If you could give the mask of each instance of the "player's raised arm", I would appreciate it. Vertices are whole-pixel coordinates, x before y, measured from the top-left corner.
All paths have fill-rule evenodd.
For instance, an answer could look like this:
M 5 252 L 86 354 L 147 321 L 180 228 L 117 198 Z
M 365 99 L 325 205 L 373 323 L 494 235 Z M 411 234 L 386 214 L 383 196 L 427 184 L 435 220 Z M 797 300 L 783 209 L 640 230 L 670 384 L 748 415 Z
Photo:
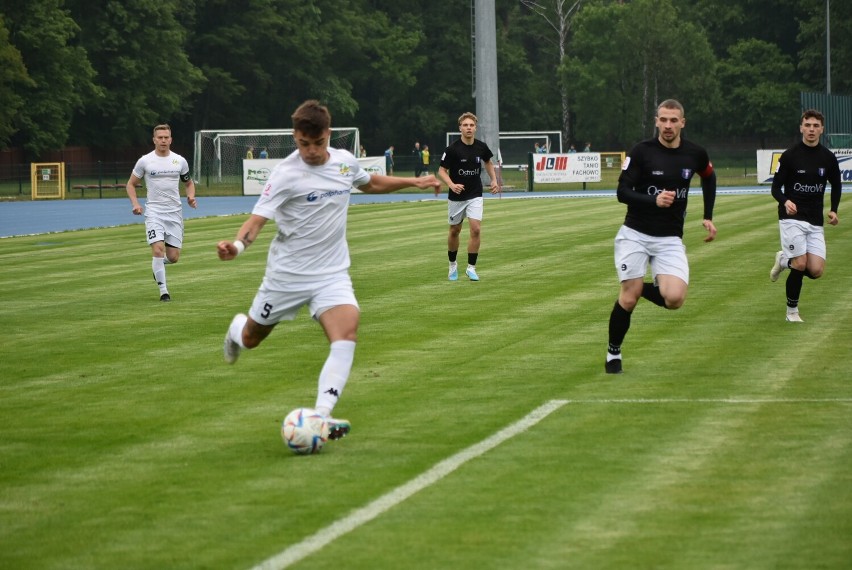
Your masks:
M 430 175 L 422 177 L 401 177 L 372 174 L 368 183 L 358 187 L 361 191 L 372 194 L 381 193 L 387 193 L 406 188 L 414 187 L 422 189 L 433 189 L 440 188 L 440 183 L 434 175 Z

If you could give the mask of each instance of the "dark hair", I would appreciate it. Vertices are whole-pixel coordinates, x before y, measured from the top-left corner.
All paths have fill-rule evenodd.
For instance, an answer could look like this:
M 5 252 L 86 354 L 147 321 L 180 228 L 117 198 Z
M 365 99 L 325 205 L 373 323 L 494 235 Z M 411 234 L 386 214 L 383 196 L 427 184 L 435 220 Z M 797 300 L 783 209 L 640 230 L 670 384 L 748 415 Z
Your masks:
M 809 109 L 804 111 L 802 115 L 800 121 L 800 125 L 806 119 L 813 118 L 818 119 L 824 127 L 825 123 L 824 115 L 820 111 L 813 109 Z
M 318 137 L 331 127 L 331 116 L 327 108 L 319 103 L 317 100 L 307 100 L 298 107 L 292 115 L 293 129 L 311 137 Z

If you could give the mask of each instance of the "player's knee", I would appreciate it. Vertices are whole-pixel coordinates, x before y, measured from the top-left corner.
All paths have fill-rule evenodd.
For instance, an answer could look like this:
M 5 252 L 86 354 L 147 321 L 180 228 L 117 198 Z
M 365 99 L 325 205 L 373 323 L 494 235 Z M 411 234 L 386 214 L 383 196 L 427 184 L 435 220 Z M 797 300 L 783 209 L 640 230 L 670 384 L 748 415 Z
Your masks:
M 618 298 L 618 302 L 621 307 L 625 310 L 632 313 L 638 303 L 640 296 L 635 294 L 631 291 L 622 291 Z
M 802 256 L 794 258 L 790 261 L 790 268 L 800 271 L 804 271 L 807 265 L 805 256 Z
M 661 293 L 665 303 L 665 308 L 671 310 L 676 310 L 680 308 L 684 305 L 686 297 L 686 290 L 676 287 L 670 290 L 661 289 Z

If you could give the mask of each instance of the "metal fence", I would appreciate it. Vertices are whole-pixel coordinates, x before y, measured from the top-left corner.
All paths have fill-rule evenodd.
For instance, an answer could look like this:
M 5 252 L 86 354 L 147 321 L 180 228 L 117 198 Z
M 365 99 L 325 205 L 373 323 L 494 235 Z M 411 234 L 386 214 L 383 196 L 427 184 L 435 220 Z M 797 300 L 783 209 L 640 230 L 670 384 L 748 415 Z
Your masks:
M 125 196 L 125 185 L 130 175 L 135 162 L 106 162 L 99 161 L 82 163 L 65 163 L 65 193 L 67 198 L 100 198 Z M 31 196 L 30 163 L 5 164 L 0 169 L 0 197 L 19 199 L 27 199 Z
M 109 161 L 77 162 L 65 162 L 65 195 L 68 199 L 91 198 L 113 198 L 126 197 L 125 186 L 136 161 Z M 756 147 L 753 143 L 722 145 L 706 145 L 716 169 L 720 185 L 757 184 Z M 30 163 L 0 163 L 0 199 L 13 200 L 31 200 Z M 507 169 L 502 170 L 503 183 L 518 190 L 526 190 L 526 169 Z M 405 153 L 395 156 L 394 174 L 400 176 L 414 176 L 415 156 Z M 206 186 L 203 177 L 199 182 L 198 192 L 202 195 L 227 195 L 240 193 L 239 185 L 222 192 Z M 784 149 L 794 143 L 799 137 L 791 135 L 788 139 L 771 141 L 767 148 Z M 428 172 L 436 174 L 440 160 L 440 151 L 432 154 Z M 614 189 L 614 183 L 609 176 L 598 185 Z M 144 187 L 139 194 L 144 196 Z M 197 179 L 197 173 L 192 176 Z

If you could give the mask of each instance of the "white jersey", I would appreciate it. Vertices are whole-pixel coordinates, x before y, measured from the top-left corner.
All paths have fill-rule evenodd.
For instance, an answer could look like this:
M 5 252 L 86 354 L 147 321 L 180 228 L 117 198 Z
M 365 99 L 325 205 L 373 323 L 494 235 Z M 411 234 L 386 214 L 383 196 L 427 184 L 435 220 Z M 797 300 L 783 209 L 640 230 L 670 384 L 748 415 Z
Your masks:
M 180 196 L 180 177 L 189 173 L 188 163 L 182 156 L 170 151 L 169 155 L 164 157 L 157 155 L 154 150 L 138 159 L 132 171 L 137 178 L 144 179 L 147 191 L 146 208 L 146 213 L 159 214 L 178 212 L 182 212 L 182 206 Z
M 347 214 L 352 186 L 361 186 L 369 182 L 370 174 L 361 167 L 355 157 L 349 151 L 328 147 L 329 160 L 321 166 L 306 165 L 296 150 L 273 169 L 252 213 L 275 221 L 279 232 L 270 244 L 265 277 L 274 282 L 308 282 L 349 270 L 350 262 L 346 233 Z

